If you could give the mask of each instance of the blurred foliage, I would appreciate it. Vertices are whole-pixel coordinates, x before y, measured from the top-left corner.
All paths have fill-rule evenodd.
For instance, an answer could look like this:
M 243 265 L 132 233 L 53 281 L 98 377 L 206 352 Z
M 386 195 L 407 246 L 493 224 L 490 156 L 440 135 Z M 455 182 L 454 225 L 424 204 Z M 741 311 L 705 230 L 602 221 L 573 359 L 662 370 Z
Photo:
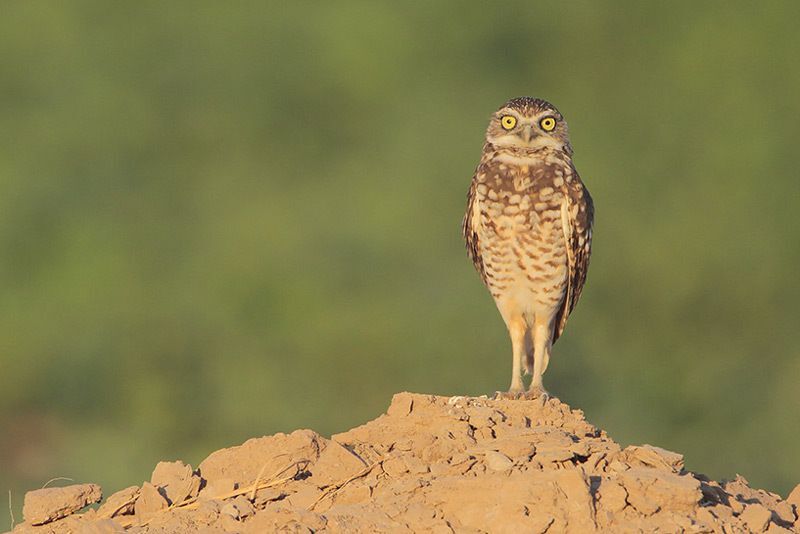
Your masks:
M 466 258 L 459 232 L 467 186 L 478 158 L 488 115 L 509 97 L 531 94 L 553 100 L 570 122 L 577 164 L 597 204 L 595 249 L 587 287 L 545 379 L 549 389 L 624 442 L 649 442 L 686 453 L 688 467 L 720 478 L 744 474 L 752 483 L 785 493 L 800 480 L 800 391 L 798 170 L 795 159 L 800 131 L 798 3 L 508 2 L 138 2 L 4 1 L 0 28 L 0 488 L 12 489 L 17 507 L 24 492 L 58 476 L 102 483 L 107 492 L 145 480 L 158 460 L 181 458 L 196 465 L 210 451 L 261 435 L 307 426 L 329 434 L 369 420 L 386 408 L 392 393 L 403 390 L 448 394 L 482 394 L 507 387 L 511 361 L 509 341 L 492 301 Z

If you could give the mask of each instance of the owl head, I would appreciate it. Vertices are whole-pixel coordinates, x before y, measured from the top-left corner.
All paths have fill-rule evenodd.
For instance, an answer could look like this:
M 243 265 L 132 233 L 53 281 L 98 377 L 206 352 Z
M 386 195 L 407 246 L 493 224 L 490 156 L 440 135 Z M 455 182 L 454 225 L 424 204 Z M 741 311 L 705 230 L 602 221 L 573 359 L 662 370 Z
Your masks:
M 548 147 L 557 150 L 562 150 L 571 155 L 572 149 L 569 141 L 567 125 L 561 113 L 550 103 L 540 99 L 529 97 L 518 97 L 508 101 L 493 114 L 486 132 L 486 141 L 496 146 L 515 148 L 528 151 L 534 151 Z

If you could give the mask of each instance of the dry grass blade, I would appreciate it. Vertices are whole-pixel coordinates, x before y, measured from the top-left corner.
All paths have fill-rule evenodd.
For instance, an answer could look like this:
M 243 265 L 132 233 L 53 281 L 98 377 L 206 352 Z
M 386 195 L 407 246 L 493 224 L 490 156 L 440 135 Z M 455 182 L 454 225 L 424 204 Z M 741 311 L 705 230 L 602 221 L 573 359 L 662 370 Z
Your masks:
M 10 530 L 13 530 L 15 525 L 15 521 L 12 504 L 12 491 L 8 489 L 8 501 L 11 524 Z
M 377 466 L 383 463 L 384 459 L 381 459 L 365 468 L 361 471 L 339 483 L 329 486 L 317 499 L 309 508 L 309 510 L 313 510 L 324 498 L 335 494 L 351 482 L 367 475 Z
M 74 479 L 69 478 L 65 477 L 58 477 L 48 480 L 42 487 L 42 489 L 46 488 L 50 483 L 63 480 L 63 481 L 67 481 L 74 482 Z

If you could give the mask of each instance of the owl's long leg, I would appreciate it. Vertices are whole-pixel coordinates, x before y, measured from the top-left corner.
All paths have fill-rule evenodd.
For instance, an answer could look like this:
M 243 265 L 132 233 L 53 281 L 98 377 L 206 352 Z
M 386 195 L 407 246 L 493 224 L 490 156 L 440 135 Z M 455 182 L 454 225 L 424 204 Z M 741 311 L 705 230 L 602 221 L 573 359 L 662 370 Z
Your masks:
M 534 361 L 533 338 L 534 328 L 529 328 L 526 334 L 525 339 L 525 350 L 523 359 L 522 364 L 523 374 L 532 374 Z
M 523 366 L 522 365 L 524 356 L 525 358 L 527 326 L 522 316 L 511 319 L 508 324 L 509 333 L 511 338 L 513 356 L 511 385 L 510 383 L 509 393 L 522 393 L 524 390 L 522 379 Z
M 552 337 L 551 318 L 541 319 L 538 316 L 535 320 L 533 328 L 534 355 L 533 378 L 529 390 L 529 394 L 533 396 L 541 396 L 550 397 L 543 385 L 542 377 L 548 366 L 552 344 Z

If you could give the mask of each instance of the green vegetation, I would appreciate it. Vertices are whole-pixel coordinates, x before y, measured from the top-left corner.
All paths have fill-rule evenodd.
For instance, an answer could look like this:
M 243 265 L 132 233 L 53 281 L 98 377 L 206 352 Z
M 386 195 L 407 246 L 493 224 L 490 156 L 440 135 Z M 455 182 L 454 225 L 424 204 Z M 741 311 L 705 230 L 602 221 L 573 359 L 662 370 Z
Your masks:
M 157 460 L 181 458 L 196 465 L 208 452 L 252 437 L 306 426 L 329 434 L 377 416 L 397 390 L 476 395 L 507 387 L 511 361 L 507 332 L 464 252 L 458 228 L 488 115 L 509 97 L 529 94 L 553 100 L 570 123 L 577 165 L 597 204 L 595 249 L 586 289 L 545 378 L 550 390 L 623 442 L 648 442 L 687 453 L 687 467 L 721 478 L 741 472 L 751 483 L 784 493 L 800 480 L 800 334 L 800 308 L 797 144 L 800 139 L 800 7 L 796 2 L 753 3 L 637 2 L 468 3 L 458 2 L 50 2 L 33 0 L 2 3 L 0 28 L 0 489 L 12 488 L 17 506 L 24 491 L 57 476 L 99 482 L 109 491 L 146 479 Z

